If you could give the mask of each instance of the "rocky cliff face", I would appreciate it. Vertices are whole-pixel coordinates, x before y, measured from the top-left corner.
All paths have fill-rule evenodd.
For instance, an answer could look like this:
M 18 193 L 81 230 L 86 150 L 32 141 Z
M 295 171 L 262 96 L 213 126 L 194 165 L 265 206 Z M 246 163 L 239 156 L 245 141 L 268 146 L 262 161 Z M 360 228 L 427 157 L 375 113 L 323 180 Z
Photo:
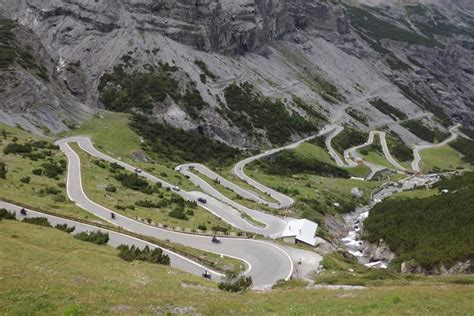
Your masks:
M 64 110 L 84 106 L 68 105 L 63 100 L 93 108 L 102 108 L 97 88 L 101 77 L 126 60 L 130 62 L 128 72 L 141 72 L 158 63 L 168 63 L 177 67 L 176 79 L 195 83 L 196 88 L 209 106 L 203 109 L 199 119 L 192 117 L 170 99 L 156 106 L 155 116 L 183 129 L 202 129 L 210 136 L 238 146 L 251 146 L 255 140 L 240 136 L 243 132 L 222 115 L 225 99 L 223 90 L 233 82 L 251 82 L 262 95 L 282 99 L 288 108 L 305 116 L 308 112 L 292 103 L 293 96 L 298 96 L 333 123 L 349 122 L 362 130 L 386 124 L 410 144 L 420 141 L 391 118 L 373 109 L 367 100 L 378 96 L 404 112 L 410 117 L 425 117 L 426 123 L 437 124 L 443 130 L 450 122 L 430 119 L 428 112 L 445 112 L 471 124 L 474 95 L 472 62 L 473 53 L 472 18 L 463 11 L 449 11 L 443 6 L 435 10 L 428 6 L 409 8 L 398 4 L 385 7 L 362 7 L 358 12 L 343 2 L 311 0 L 94 0 L 0 0 L 2 15 L 19 23 L 33 32 L 49 57 L 56 84 L 54 89 L 62 98 L 43 95 L 42 101 L 53 113 L 55 108 L 69 116 Z M 28 98 L 20 97 L 21 107 L 2 106 L 3 117 L 9 116 L 9 123 L 15 123 L 25 108 L 32 108 Z M 368 123 L 361 122 L 347 114 L 349 107 L 368 114 Z M 196 65 L 195 60 L 203 60 L 214 77 L 206 81 L 202 81 L 202 69 Z M 9 88 L 6 94 L 0 92 L 0 98 L 4 100 L 17 93 Z

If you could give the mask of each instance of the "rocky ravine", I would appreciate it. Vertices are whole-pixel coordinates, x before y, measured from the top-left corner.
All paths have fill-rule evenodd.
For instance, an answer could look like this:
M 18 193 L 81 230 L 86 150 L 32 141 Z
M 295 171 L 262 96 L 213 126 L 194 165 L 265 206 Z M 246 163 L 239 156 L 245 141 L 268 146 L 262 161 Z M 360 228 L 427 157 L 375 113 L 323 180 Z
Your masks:
M 337 1 L 295 0 L 199 0 L 158 1 L 146 0 L 127 1 L 109 0 L 88 1 L 82 0 L 0 0 L 0 6 L 4 16 L 33 31 L 37 39 L 30 38 L 26 44 L 31 48 L 42 46 L 45 53 L 36 54 L 35 59 L 43 57 L 53 80 L 49 82 L 33 76 L 42 89 L 27 89 L 30 85 L 17 68 L 18 86 L 9 86 L 0 92 L 0 119 L 12 124 L 25 122 L 24 113 L 38 111 L 41 115 L 32 114 L 25 119 L 36 122 L 26 127 L 43 126 L 53 130 L 63 130 L 69 121 L 79 121 L 87 117 L 88 109 L 102 107 L 97 90 L 100 78 L 129 56 L 132 61 L 129 71 L 145 71 L 146 66 L 166 62 L 179 68 L 178 80 L 193 82 L 209 108 L 203 109 L 199 119 L 192 118 L 171 99 L 155 105 L 154 117 L 188 130 L 199 129 L 210 136 L 236 146 L 253 147 L 255 142 L 251 137 L 242 137 L 242 131 L 220 113 L 225 101 L 223 90 L 233 82 L 250 82 L 264 95 L 284 100 L 287 107 L 305 116 L 309 115 L 308 110 L 296 107 L 291 100 L 293 95 L 301 97 L 315 110 L 337 123 L 350 122 L 360 129 L 367 129 L 374 125 L 386 124 L 410 144 L 419 143 L 419 139 L 410 133 L 391 118 L 373 108 L 367 101 L 374 97 L 382 98 L 411 117 L 441 109 L 471 124 L 474 92 L 471 84 L 474 72 L 469 61 L 474 58 L 472 33 L 458 31 L 445 34 L 430 34 L 430 27 L 419 28 L 433 19 L 433 12 L 441 12 L 443 23 L 472 31 L 472 17 L 441 7 L 434 11 L 429 8 L 410 15 L 406 8 L 395 5 L 384 8 L 383 14 L 376 8 L 364 7 L 362 11 L 418 36 L 433 37 L 443 45 L 431 47 L 415 42 L 408 43 L 395 39 L 376 38 L 373 31 L 357 24 L 358 12 Z M 201 70 L 194 61 L 202 60 L 216 77 L 206 82 L 200 80 Z M 350 106 L 368 117 L 368 126 L 345 113 Z M 337 99 L 327 97 L 327 91 L 341 96 Z M 444 126 L 426 118 L 426 124 Z M 14 33 L 20 38 L 22 28 L 15 28 Z M 17 89 L 30 92 L 21 95 Z M 294 138 L 305 136 L 295 132 Z

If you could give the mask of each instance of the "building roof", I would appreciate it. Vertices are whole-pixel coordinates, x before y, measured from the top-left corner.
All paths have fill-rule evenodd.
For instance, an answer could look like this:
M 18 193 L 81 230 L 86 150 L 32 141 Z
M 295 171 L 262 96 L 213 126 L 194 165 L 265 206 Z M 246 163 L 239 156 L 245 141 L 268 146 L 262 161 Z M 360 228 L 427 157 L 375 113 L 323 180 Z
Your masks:
M 289 221 L 281 237 L 294 237 L 299 241 L 315 246 L 316 242 L 316 232 L 318 224 L 308 220 L 304 219 L 294 220 Z

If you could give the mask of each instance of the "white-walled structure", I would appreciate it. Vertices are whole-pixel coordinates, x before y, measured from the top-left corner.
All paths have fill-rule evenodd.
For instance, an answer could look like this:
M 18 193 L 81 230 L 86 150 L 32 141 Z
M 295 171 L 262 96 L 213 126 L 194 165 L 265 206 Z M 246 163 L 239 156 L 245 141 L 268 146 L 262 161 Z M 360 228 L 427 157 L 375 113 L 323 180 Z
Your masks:
M 294 220 L 289 221 L 282 235 L 282 239 L 287 242 L 294 243 L 302 242 L 309 245 L 314 246 L 316 245 L 316 233 L 318 224 L 308 220 L 304 219 Z

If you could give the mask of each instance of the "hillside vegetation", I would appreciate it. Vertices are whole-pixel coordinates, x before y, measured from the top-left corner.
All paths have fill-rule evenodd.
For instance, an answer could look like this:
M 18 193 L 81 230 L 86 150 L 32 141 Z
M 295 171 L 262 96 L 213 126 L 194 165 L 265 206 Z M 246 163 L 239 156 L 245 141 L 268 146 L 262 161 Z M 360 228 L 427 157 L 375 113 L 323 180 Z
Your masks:
M 458 261 L 474 258 L 474 191 L 474 172 L 445 179 L 436 185 L 439 189 L 448 189 L 449 193 L 436 195 L 423 198 L 399 199 L 389 199 L 374 207 L 364 225 L 365 230 L 364 238 L 372 243 L 383 239 L 398 256 L 393 263 L 398 264 L 404 261 L 414 261 L 426 269 L 430 270 L 442 264 L 449 267 Z
M 403 123 L 401 125 L 408 129 L 412 133 L 421 139 L 431 143 L 444 141 L 444 139 L 448 137 L 448 134 L 442 133 L 438 130 L 433 130 L 427 127 L 420 121 L 415 120 L 411 120 Z
M 18 128 L 13 128 L 0 124 L 1 135 L 0 140 L 0 199 L 6 199 L 13 202 L 28 204 L 32 207 L 64 215 L 75 216 L 83 219 L 98 220 L 95 216 L 81 209 L 68 199 L 66 188 L 66 158 L 59 149 L 50 139 L 33 135 Z
M 225 115 L 236 125 L 242 130 L 250 135 L 254 134 L 255 129 L 261 129 L 265 130 L 267 138 L 275 145 L 280 145 L 288 142 L 293 134 L 307 134 L 318 130 L 317 120 L 322 118 L 318 116 L 312 120 L 308 120 L 297 113 L 290 113 L 284 104 L 281 100 L 273 100 L 256 93 L 253 86 L 247 82 L 241 85 L 233 84 L 227 87 L 224 91 L 227 107 L 224 111 Z
M 130 122 L 130 126 L 138 135 L 142 136 L 145 141 L 144 145 L 146 150 L 157 155 L 157 158 L 162 161 L 171 161 L 179 163 L 186 162 L 194 162 L 227 165 L 235 161 L 240 156 L 241 151 L 225 144 L 209 138 L 197 131 L 185 131 L 166 124 L 152 122 L 152 121 L 143 116 L 135 115 Z

